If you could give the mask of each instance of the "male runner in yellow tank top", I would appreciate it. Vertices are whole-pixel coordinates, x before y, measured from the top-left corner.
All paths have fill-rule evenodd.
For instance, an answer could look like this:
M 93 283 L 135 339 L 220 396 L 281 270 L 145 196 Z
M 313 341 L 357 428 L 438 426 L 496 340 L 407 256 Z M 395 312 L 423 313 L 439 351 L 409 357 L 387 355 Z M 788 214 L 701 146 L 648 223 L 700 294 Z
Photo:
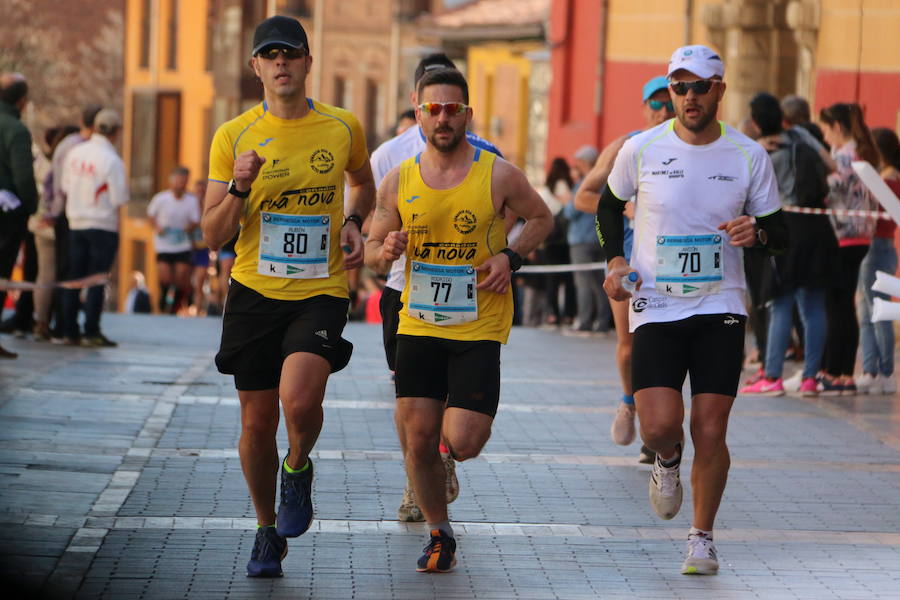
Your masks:
M 309 528 L 313 517 L 311 493 L 314 466 L 308 457 L 318 437 L 323 421 L 322 403 L 328 375 L 345 367 L 353 347 L 341 336 L 347 317 L 348 293 L 346 270 L 362 264 L 363 248 L 360 228 L 375 195 L 363 131 L 352 113 L 306 98 L 305 80 L 312 63 L 305 33 L 297 20 L 276 15 L 260 23 L 254 35 L 251 66 L 264 85 L 265 101 L 218 128 L 211 147 L 210 176 L 202 225 L 205 240 L 213 249 L 223 246 L 240 229 L 223 322 L 223 333 L 216 364 L 221 372 L 233 374 L 241 406 L 240 458 L 259 526 L 247 573 L 251 577 L 281 577 L 281 561 L 288 551 L 286 538 L 299 536 Z M 279 420 L 279 397 L 283 406 L 290 448 L 281 466 L 281 501 L 276 518 L 274 503 L 279 460 L 275 437 Z M 350 186 L 348 198 L 343 198 L 345 172 Z
M 399 321 L 396 368 L 397 422 L 407 440 L 406 467 L 430 532 L 430 542 L 416 569 L 423 572 L 447 572 L 454 566 L 456 544 L 448 518 L 444 481 L 445 474 L 437 444 L 442 435 L 454 459 L 461 461 L 476 457 L 489 438 L 499 399 L 500 369 L 500 345 L 506 343 L 512 322 L 511 272 L 522 266 L 520 256 L 531 252 L 552 230 L 552 217 L 544 202 L 514 165 L 469 144 L 464 135 L 472 116 L 465 77 L 453 68 L 430 71 L 418 82 L 417 119 L 427 139 L 425 151 L 392 170 L 382 182 L 366 248 L 366 263 L 377 271 L 386 272 L 394 260 L 406 255 L 406 282 L 401 298 L 404 308 Z M 509 209 L 527 220 L 517 241 L 507 248 L 503 219 Z

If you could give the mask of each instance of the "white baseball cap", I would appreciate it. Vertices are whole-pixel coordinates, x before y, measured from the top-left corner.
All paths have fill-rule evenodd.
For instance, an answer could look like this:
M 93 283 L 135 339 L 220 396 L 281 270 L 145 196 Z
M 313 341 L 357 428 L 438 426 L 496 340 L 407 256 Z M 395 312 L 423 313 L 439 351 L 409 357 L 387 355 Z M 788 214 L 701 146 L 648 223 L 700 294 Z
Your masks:
M 706 46 L 702 45 L 691 45 L 678 48 L 673 54 L 668 65 L 667 77 L 671 77 L 674 72 L 683 69 L 705 79 L 715 76 L 724 77 L 724 64 L 718 54 Z

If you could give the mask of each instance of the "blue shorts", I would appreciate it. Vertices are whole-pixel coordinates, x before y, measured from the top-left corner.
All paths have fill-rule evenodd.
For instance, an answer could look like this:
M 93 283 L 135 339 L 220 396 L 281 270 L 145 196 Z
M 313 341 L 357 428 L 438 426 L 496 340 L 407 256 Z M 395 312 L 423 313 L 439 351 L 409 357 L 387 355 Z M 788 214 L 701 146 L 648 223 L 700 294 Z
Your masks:
M 205 249 L 197 249 L 193 250 L 191 258 L 191 262 L 194 266 L 207 267 L 210 265 L 209 250 L 204 248 Z

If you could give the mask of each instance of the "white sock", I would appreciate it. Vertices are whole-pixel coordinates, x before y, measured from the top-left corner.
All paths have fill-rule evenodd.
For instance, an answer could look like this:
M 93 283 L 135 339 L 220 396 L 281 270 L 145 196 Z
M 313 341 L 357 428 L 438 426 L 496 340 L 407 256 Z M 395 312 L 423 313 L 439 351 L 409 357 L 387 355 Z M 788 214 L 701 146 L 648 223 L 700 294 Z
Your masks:
M 455 538 L 453 530 L 448 519 L 440 522 L 427 524 L 429 531 L 436 529 L 441 530 L 446 534 L 450 536 Z

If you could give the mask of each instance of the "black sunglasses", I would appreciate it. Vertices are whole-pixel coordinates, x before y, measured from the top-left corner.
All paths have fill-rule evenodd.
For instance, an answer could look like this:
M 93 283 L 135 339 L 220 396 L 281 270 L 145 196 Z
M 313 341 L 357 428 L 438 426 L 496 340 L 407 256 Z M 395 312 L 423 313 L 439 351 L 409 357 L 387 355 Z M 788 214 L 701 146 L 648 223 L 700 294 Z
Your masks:
M 703 95 L 709 92 L 711 88 L 714 84 L 720 83 L 718 80 L 702 79 L 697 81 L 687 82 L 682 81 L 676 82 L 671 82 L 670 85 L 671 90 L 678 96 L 684 96 L 691 90 L 698 95 Z
M 282 54 L 286 59 L 291 60 L 300 58 L 306 56 L 308 52 L 303 48 L 293 48 L 276 46 L 272 46 L 259 51 L 256 56 L 269 60 L 274 60 L 278 58 L 279 54 Z

